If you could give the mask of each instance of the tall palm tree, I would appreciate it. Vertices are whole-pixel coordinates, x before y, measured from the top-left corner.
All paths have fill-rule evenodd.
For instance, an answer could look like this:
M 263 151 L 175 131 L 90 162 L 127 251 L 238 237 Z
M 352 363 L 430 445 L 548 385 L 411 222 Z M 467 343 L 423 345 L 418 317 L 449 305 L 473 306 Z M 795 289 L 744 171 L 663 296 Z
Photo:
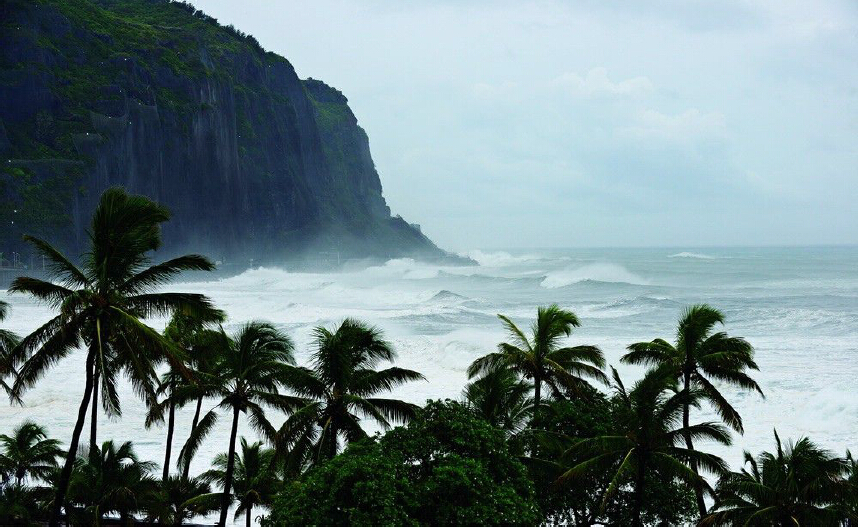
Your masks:
M 305 404 L 289 417 L 278 432 L 277 441 L 279 454 L 290 453 L 286 463 L 287 469 L 301 466 L 309 461 L 333 457 L 338 452 L 340 435 L 349 442 L 368 437 L 360 423 L 360 417 L 372 419 L 387 431 L 391 426 L 391 421 L 404 422 L 412 418 L 418 406 L 400 400 L 375 397 L 377 393 L 389 391 L 404 383 L 426 379 L 416 371 L 393 366 L 376 371 L 379 362 L 394 362 L 397 356 L 379 330 L 352 319 L 345 319 L 334 332 L 320 326 L 314 330 L 316 348 L 311 359 L 312 369 L 302 368 L 293 369 L 289 382 L 290 389 L 305 400 Z
M 131 442 L 125 442 L 117 446 L 112 440 L 103 443 L 101 447 L 91 448 L 89 456 L 80 457 L 69 488 L 68 499 L 71 516 L 84 524 L 99 525 L 106 514 L 113 513 L 118 514 L 123 525 L 127 525 L 133 514 L 144 511 L 148 501 L 158 494 L 158 482 L 150 475 L 158 466 L 153 462 L 139 460 Z
M 201 349 L 202 336 L 208 330 L 208 326 L 215 321 L 195 318 L 185 313 L 175 313 L 164 331 L 164 337 L 185 352 L 188 359 L 188 367 L 194 372 L 192 377 L 173 367 L 163 374 L 158 391 L 164 398 L 149 409 L 145 424 L 147 428 L 155 424 L 163 422 L 165 411 L 167 415 L 167 431 L 162 479 L 165 483 L 168 480 L 175 426 L 175 411 L 191 401 L 196 400 L 197 405 L 192 428 L 196 427 L 201 408 L 204 388 L 207 382 L 205 378 L 209 373 L 205 371 L 196 371 L 197 366 L 207 367 L 210 362 L 203 357 L 213 358 L 212 350 Z M 183 477 L 187 480 L 187 473 L 183 472 Z
M 83 344 L 86 350 L 84 390 L 64 467 L 57 483 L 50 521 L 53 526 L 58 523 L 75 460 L 88 404 L 97 400 L 96 378 L 100 380 L 103 405 L 108 413 L 118 415 L 121 411 L 116 385 L 118 375 L 125 372 L 137 393 L 151 403 L 155 401 L 156 366 L 165 359 L 177 369 L 183 369 L 184 354 L 141 320 L 153 316 L 168 315 L 177 311 L 189 313 L 201 318 L 219 316 L 206 296 L 196 294 L 155 292 L 156 288 L 185 270 L 211 270 L 215 267 L 208 259 L 197 255 L 182 256 L 156 265 L 150 265 L 149 253 L 161 246 L 160 224 L 169 219 L 168 211 L 145 197 L 127 194 L 122 188 L 112 188 L 103 193 L 94 214 L 90 230 L 90 248 L 80 268 L 47 242 L 31 237 L 26 237 L 46 259 L 55 283 L 21 276 L 12 283 L 10 291 L 26 293 L 58 310 L 59 314 L 23 339 L 10 356 L 10 367 L 18 370 L 11 392 L 12 399 L 19 400 L 26 389 L 33 386 L 53 365 Z
M 177 461 L 183 478 L 188 479 L 191 462 L 202 439 L 206 437 L 216 423 L 216 412 L 210 412 L 201 417 L 203 403 L 206 398 L 216 396 L 220 381 L 215 372 L 219 357 L 224 348 L 223 331 L 205 328 L 192 331 L 189 350 L 190 362 L 195 378 L 191 383 L 182 383 L 172 391 L 175 397 L 185 400 L 196 400 L 195 409 L 193 416 L 189 435 L 182 447 Z
M 290 378 L 294 369 L 293 344 L 288 337 L 268 323 L 252 322 L 245 325 L 232 337 L 228 336 L 221 329 L 219 341 L 219 354 L 205 391 L 220 400 L 217 405 L 203 416 L 180 456 L 188 464 L 207 433 L 211 431 L 217 420 L 216 408 L 232 410 L 231 433 L 227 455 L 223 493 L 221 497 L 220 526 L 225 526 L 228 510 L 231 500 L 230 490 L 232 485 L 238 424 L 240 415 L 244 413 L 248 415 L 250 425 L 266 438 L 273 441 L 276 431 L 265 415 L 264 406 L 285 412 L 293 411 L 302 404 L 302 399 L 279 393 Z
M 11 331 L 0 329 L 0 386 L 9 393 L 11 394 L 11 387 L 6 383 L 5 378 L 13 373 L 10 361 L 10 355 L 12 351 L 17 345 L 19 341 L 19 337 Z M 4 321 L 8 313 L 9 304 L 4 301 L 0 301 L 0 321 Z
M 46 429 L 30 421 L 26 421 L 14 429 L 12 436 L 0 434 L 0 480 L 5 482 L 14 478 L 16 485 L 23 485 L 27 478 L 46 479 L 57 466 L 57 462 L 64 454 L 59 441 L 48 437 Z
M 564 455 L 564 459 L 571 461 L 571 467 L 560 476 L 561 481 L 580 478 L 594 471 L 609 472 L 613 475 L 604 496 L 602 506 L 623 486 L 630 483 L 633 487 L 632 516 L 633 524 L 640 526 L 646 479 L 649 472 L 657 472 L 663 478 L 678 479 L 689 484 L 699 483 L 708 489 L 708 485 L 688 465 L 692 463 L 718 474 L 725 472 L 728 466 L 717 456 L 679 446 L 688 433 L 695 439 L 712 441 L 726 445 L 730 444 L 729 432 L 720 424 L 708 422 L 687 426 L 681 426 L 682 409 L 687 400 L 699 398 L 699 394 L 675 390 L 676 384 L 673 373 L 662 369 L 651 370 L 629 392 L 625 388 L 616 371 L 612 368 L 618 410 L 617 433 L 576 441 Z
M 570 393 L 578 393 L 587 382 L 585 378 L 593 379 L 607 384 L 607 379 L 601 369 L 606 365 L 599 347 L 587 345 L 567 347 L 561 345 L 562 338 L 570 336 L 573 328 L 580 326 L 577 316 L 570 311 L 562 310 L 556 304 L 537 309 L 537 318 L 532 325 L 530 339 L 506 316 L 498 315 L 509 333 L 512 342 L 498 344 L 498 351 L 476 359 L 468 369 L 468 377 L 472 378 L 499 368 L 507 368 L 528 380 L 532 380 L 534 391 L 533 405 L 536 413 L 542 403 L 542 386 L 547 384 L 558 397 Z
M 842 500 L 847 484 L 844 479 L 848 470 L 848 460 L 835 457 L 806 438 L 801 438 L 795 443 L 788 442 L 784 447 L 775 431 L 776 453 L 763 452 L 755 459 L 750 453 L 745 452 L 745 467 L 738 472 L 729 472 L 720 479 L 717 488 L 717 500 L 712 514 L 702 520 L 704 525 L 758 526 L 838 526 L 848 513 L 843 511 Z
M 274 464 L 274 449 L 264 449 L 261 442 L 249 444 L 243 436 L 241 442 L 241 455 L 236 458 L 234 474 L 232 478 L 233 497 L 238 504 L 234 517 L 236 519 L 244 512 L 246 525 L 250 528 L 252 519 L 252 509 L 256 506 L 269 506 L 281 483 L 277 477 Z M 225 486 L 228 462 L 227 453 L 218 454 L 212 464 L 213 468 L 205 472 L 201 476 L 203 480 Z
M 685 391 L 695 390 L 714 407 L 725 423 L 739 433 L 744 433 L 741 416 L 722 394 L 711 380 L 726 383 L 763 394 L 761 388 L 745 371 L 759 369 L 753 358 L 754 350 L 750 343 L 740 337 L 731 337 L 724 332 L 712 332 L 716 326 L 724 323 L 724 315 L 719 311 L 705 304 L 692 306 L 685 310 L 679 321 L 675 345 L 661 339 L 629 345 L 629 352 L 620 360 L 632 364 L 644 364 L 668 368 L 673 371 Z M 700 483 L 695 486 L 698 509 L 701 517 L 707 512 Z M 691 402 L 686 401 L 683 410 L 683 427 L 689 429 Z M 694 449 L 692 437 L 689 433 L 684 437 L 687 449 Z M 698 471 L 693 465 L 691 470 Z
M 533 407 L 533 400 L 530 396 L 533 389 L 531 384 L 521 379 L 509 369 L 502 368 L 488 372 L 481 377 L 466 385 L 463 394 L 465 405 L 477 415 L 485 420 L 495 427 L 504 431 L 508 438 L 514 437 L 524 430 L 531 418 Z

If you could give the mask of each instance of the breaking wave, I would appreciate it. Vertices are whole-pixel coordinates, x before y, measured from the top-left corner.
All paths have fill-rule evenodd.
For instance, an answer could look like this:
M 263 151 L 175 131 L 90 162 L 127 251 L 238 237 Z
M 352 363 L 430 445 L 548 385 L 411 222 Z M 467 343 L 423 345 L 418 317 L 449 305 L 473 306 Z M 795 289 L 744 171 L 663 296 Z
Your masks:
M 589 264 L 578 268 L 549 272 L 541 282 L 542 287 L 550 289 L 559 288 L 586 281 L 610 283 L 622 283 L 638 285 L 647 285 L 648 281 L 617 264 L 605 263 Z
M 683 258 L 688 259 L 709 260 L 713 260 L 720 257 L 717 257 L 700 253 L 686 252 L 680 252 L 675 254 L 669 255 L 668 258 Z

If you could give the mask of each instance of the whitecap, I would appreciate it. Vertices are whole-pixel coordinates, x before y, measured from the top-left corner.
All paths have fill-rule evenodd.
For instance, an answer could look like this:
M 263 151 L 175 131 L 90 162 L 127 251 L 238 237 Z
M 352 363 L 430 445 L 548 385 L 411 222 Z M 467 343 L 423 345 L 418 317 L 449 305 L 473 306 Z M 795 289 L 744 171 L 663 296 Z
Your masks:
M 680 252 L 675 254 L 669 255 L 668 258 L 683 258 L 690 259 L 709 260 L 713 260 L 717 258 L 713 256 L 700 253 L 686 252 Z
M 610 283 L 623 283 L 639 285 L 647 285 L 649 282 L 620 265 L 611 263 L 595 263 L 573 269 L 569 268 L 549 273 L 540 283 L 542 287 L 550 289 L 563 287 L 585 281 L 594 281 Z
M 541 258 L 534 255 L 525 255 L 515 256 L 503 251 L 493 252 L 486 252 L 478 250 L 473 250 L 461 255 L 472 259 L 478 263 L 481 267 L 503 267 L 535 261 Z

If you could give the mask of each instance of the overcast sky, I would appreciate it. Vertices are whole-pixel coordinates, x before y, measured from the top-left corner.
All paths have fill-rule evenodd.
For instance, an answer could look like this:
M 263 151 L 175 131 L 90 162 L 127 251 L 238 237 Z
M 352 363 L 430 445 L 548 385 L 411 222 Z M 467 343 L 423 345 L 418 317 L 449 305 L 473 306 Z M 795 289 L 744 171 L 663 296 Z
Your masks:
M 858 243 L 858 3 L 854 0 L 695 1 L 691 0 L 539 2 L 469 1 L 332 1 L 194 0 L 196 7 L 255 36 L 264 47 L 288 58 L 302 78 L 315 77 L 343 91 L 369 140 L 390 207 L 447 249 L 592 246 L 675 246 Z

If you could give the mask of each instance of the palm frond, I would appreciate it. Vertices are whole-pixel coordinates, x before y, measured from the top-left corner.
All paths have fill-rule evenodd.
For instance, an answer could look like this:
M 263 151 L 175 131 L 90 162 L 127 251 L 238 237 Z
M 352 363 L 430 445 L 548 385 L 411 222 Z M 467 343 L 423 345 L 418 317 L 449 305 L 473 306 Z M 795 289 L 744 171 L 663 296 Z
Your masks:
M 210 410 L 201 417 L 196 427 L 191 433 L 188 439 L 180 451 L 177 462 L 177 466 L 182 470 L 189 466 L 199 448 L 203 441 L 213 429 L 217 422 L 218 416 L 215 410 Z
M 360 396 L 369 396 L 384 391 L 390 391 L 399 386 L 405 383 L 415 381 L 426 381 L 426 379 L 421 373 L 411 370 L 398 367 L 392 367 L 379 371 L 368 369 L 362 369 L 354 374 L 352 379 L 351 390 L 352 393 Z
M 214 271 L 215 265 L 205 256 L 190 254 L 179 257 L 151 266 L 129 278 L 122 286 L 121 290 L 137 294 L 167 283 L 177 275 L 186 271 Z
M 64 285 L 70 288 L 85 288 L 90 282 L 87 276 L 58 250 L 47 242 L 41 239 L 27 235 L 23 239 L 35 246 L 40 254 L 44 256 L 47 267 L 51 274 L 61 280 Z
M 494 370 L 505 368 L 509 366 L 508 357 L 505 353 L 490 353 L 477 359 L 468 367 L 467 372 L 468 378 L 470 379 L 480 375 L 488 373 Z
M 11 292 L 28 294 L 51 307 L 56 308 L 60 307 L 67 298 L 75 293 L 73 291 L 63 286 L 55 284 L 51 282 L 29 277 L 17 277 L 11 284 L 8 291 Z
M 415 417 L 420 408 L 418 405 L 413 404 L 396 399 L 378 398 L 366 398 L 365 401 L 375 408 L 378 412 L 388 420 L 400 423 L 406 423 Z

